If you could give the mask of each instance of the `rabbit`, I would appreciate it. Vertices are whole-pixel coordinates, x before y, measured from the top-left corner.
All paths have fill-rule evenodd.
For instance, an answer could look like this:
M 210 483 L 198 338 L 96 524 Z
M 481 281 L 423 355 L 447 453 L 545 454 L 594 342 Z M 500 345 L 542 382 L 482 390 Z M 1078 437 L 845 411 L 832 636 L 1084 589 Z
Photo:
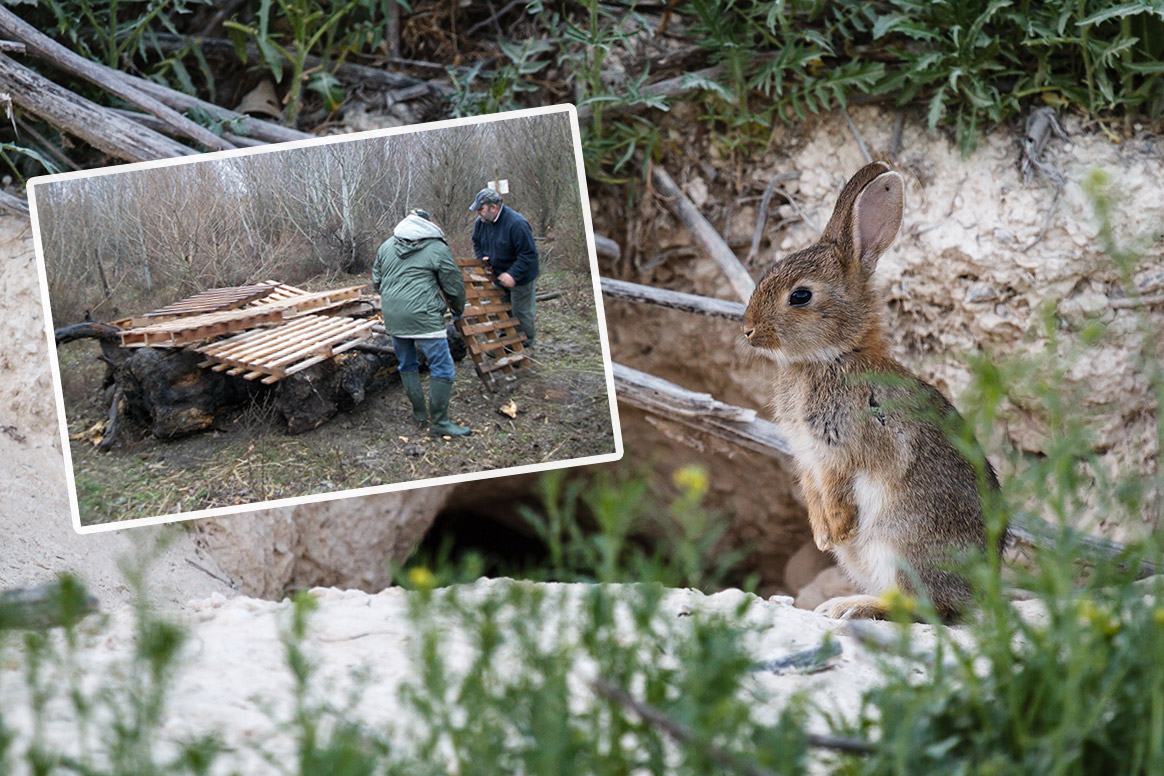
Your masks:
M 940 391 L 916 377 L 891 357 L 882 328 L 879 294 L 871 281 L 878 259 L 895 238 L 903 215 L 903 177 L 881 161 L 863 167 L 846 184 L 819 242 L 777 261 L 756 286 L 744 314 L 744 337 L 751 348 L 776 364 L 771 404 L 776 423 L 789 440 L 816 545 L 833 553 L 843 570 L 865 594 L 831 599 L 815 610 L 832 618 L 881 618 L 887 614 L 884 594 L 896 587 L 910 594 L 926 593 L 941 617 L 956 620 L 971 598 L 969 582 L 950 568 L 950 561 L 967 552 L 985 551 L 986 534 L 976 469 L 950 442 L 942 429 L 960 418 Z M 998 489 L 996 472 L 987 460 L 983 471 L 988 488 Z

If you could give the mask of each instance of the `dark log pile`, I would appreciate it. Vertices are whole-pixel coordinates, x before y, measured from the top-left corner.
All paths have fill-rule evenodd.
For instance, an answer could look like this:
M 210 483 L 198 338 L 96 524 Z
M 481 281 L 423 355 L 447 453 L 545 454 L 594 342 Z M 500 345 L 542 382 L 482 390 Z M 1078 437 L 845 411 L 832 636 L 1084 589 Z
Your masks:
M 101 449 L 110 450 L 127 421 L 143 425 L 158 439 L 175 439 L 221 425 L 230 414 L 252 402 L 270 402 L 286 422 L 288 433 L 301 433 L 319 427 L 341 412 L 350 410 L 373 394 L 398 386 L 397 361 L 387 337 L 379 334 L 360 347 L 326 360 L 269 386 L 199 366 L 204 357 L 188 349 L 121 347 L 114 326 L 89 321 L 56 330 L 57 345 L 84 338 L 99 338 L 107 371 L 103 386 L 111 408 Z M 449 325 L 449 344 L 455 361 L 465 358 L 466 347 L 455 329 Z

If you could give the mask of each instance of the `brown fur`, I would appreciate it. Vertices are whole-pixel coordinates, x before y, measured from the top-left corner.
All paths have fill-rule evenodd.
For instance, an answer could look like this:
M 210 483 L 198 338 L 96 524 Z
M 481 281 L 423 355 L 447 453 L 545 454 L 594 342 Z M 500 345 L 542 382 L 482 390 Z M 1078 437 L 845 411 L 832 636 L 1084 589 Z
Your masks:
M 954 617 L 971 598 L 967 581 L 944 567 L 953 555 L 985 548 L 985 532 L 975 470 L 948 441 L 941 426 L 956 417 L 956 411 L 938 391 L 912 375 L 891 357 L 882 331 L 880 299 L 871 281 L 876 262 L 898 232 L 902 213 L 903 181 L 881 162 L 864 166 L 845 186 L 820 241 L 777 262 L 757 286 L 743 319 L 749 344 L 780 365 L 774 376 L 772 406 L 776 419 L 790 440 L 817 547 L 833 551 L 842 567 L 867 594 L 878 596 L 895 586 L 916 594 L 919 580 L 942 616 Z M 827 602 L 818 610 L 833 616 L 881 616 L 885 609 L 866 596 Z M 809 303 L 798 307 L 790 303 L 792 291 L 803 288 L 813 293 Z M 987 478 L 994 488 L 998 482 L 987 462 Z

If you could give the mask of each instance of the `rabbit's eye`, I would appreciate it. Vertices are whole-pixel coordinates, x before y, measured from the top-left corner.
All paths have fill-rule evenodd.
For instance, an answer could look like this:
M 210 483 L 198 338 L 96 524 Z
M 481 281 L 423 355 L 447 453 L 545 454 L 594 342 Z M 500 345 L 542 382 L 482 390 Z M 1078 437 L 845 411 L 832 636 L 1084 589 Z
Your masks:
M 791 292 L 788 300 L 790 305 L 796 307 L 802 307 L 808 304 L 812 298 L 812 293 L 808 288 L 802 287 L 798 287 Z

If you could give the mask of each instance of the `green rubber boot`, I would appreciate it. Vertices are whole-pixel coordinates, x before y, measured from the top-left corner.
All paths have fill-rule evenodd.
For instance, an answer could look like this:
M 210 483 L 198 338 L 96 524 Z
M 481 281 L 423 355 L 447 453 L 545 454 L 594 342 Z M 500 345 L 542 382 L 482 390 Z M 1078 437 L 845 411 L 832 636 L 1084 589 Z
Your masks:
M 456 436 L 469 436 L 472 432 L 470 428 L 457 425 L 449 420 L 448 407 L 453 382 L 429 376 L 429 401 L 432 417 L 432 421 L 430 425 L 430 435 L 435 436 L 445 435 Z
M 428 425 L 427 410 L 425 396 L 420 380 L 420 376 L 418 372 L 400 374 L 404 389 L 413 407 L 413 416 L 416 423 L 422 428 Z

